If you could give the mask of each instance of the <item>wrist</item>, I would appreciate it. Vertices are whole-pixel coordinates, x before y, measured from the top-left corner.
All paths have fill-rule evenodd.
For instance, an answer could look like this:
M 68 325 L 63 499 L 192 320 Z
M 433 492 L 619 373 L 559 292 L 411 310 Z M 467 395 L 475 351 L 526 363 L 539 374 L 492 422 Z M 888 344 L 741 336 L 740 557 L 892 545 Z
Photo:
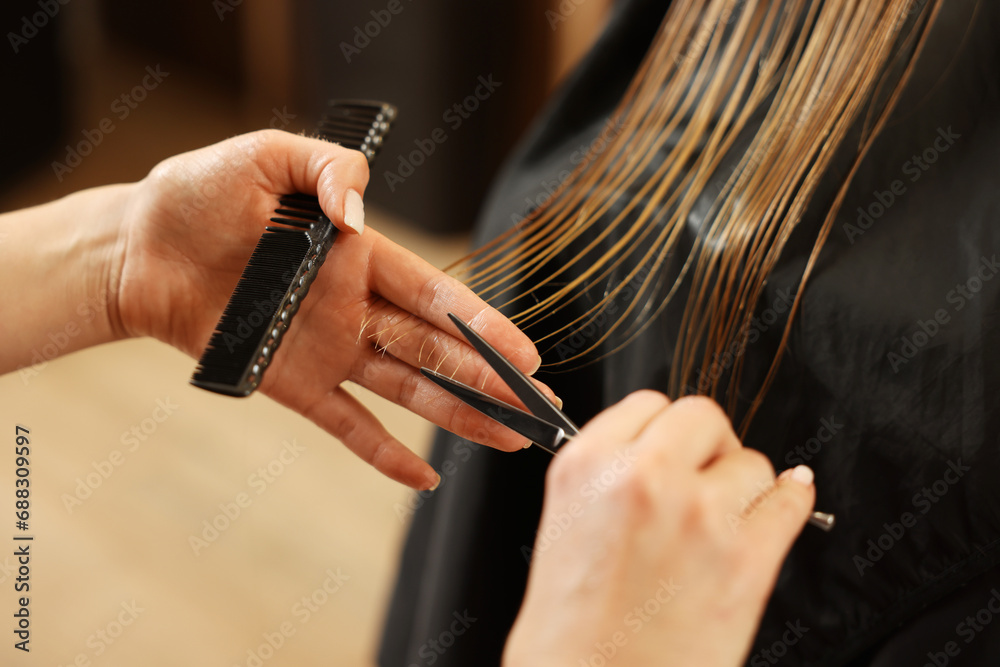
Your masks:
M 117 311 L 117 290 L 124 244 L 123 225 L 132 185 L 114 185 L 82 191 L 40 206 L 4 214 L 0 219 L 10 260 L 0 271 L 5 283 L 17 287 L 0 298 L 6 316 L 0 326 L 4 334 L 5 350 L 0 353 L 0 373 L 20 369 L 37 371 L 49 361 L 64 354 L 125 337 Z

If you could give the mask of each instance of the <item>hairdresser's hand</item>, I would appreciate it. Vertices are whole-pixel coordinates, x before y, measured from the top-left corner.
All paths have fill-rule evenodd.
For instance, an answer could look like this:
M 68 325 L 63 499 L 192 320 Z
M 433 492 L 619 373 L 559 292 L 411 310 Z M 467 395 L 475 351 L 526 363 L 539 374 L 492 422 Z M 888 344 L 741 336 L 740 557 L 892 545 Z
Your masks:
M 809 516 L 815 494 L 810 470 L 803 468 L 776 481 L 771 466 L 762 454 L 742 448 L 723 411 L 707 398 L 687 398 L 672 404 L 656 392 L 638 392 L 598 416 L 557 456 L 548 473 L 543 515 L 538 533 L 526 597 L 504 654 L 505 667 L 547 667 L 605 663 L 623 667 L 656 665 L 741 666 L 784 558 Z
M 351 380 L 465 437 L 507 450 L 519 449 L 525 441 L 455 400 L 418 374 L 423 364 L 496 394 L 516 400 L 457 333 L 445 314 L 453 312 L 484 334 L 522 369 L 533 373 L 540 361 L 534 346 L 520 331 L 461 284 L 370 229 L 360 235 L 345 222 L 361 223 L 361 199 L 370 175 L 363 155 L 322 141 L 277 131 L 263 131 L 245 135 L 163 161 L 139 184 L 129 203 L 125 224 L 115 323 L 126 336 L 154 336 L 197 358 L 201 354 L 254 247 L 277 204 L 277 195 L 292 192 L 317 194 L 324 210 L 341 232 L 261 385 L 262 391 L 317 423 L 386 475 L 420 490 L 433 486 L 439 479 L 430 466 L 396 440 L 341 384 Z

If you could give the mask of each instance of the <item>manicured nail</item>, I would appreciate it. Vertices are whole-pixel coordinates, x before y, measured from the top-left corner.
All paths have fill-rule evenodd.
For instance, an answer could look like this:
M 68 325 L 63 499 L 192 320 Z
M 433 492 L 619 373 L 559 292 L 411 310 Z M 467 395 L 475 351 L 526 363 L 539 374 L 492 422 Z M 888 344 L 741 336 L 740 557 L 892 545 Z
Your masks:
M 436 480 L 432 486 L 427 490 L 431 491 L 436 491 L 439 487 L 441 483 L 441 476 L 435 472 L 434 476 Z
M 527 374 L 530 376 L 537 372 L 541 366 L 542 360 L 541 356 L 537 356 L 536 360 Z
M 348 189 L 345 195 L 344 204 L 344 221 L 347 226 L 354 230 L 359 235 L 363 233 L 365 224 L 364 223 L 365 214 L 363 201 L 360 194 L 352 189 Z
M 812 469 L 804 465 L 797 465 L 791 472 L 790 479 L 805 486 L 809 486 L 813 484 L 814 478 L 814 473 Z

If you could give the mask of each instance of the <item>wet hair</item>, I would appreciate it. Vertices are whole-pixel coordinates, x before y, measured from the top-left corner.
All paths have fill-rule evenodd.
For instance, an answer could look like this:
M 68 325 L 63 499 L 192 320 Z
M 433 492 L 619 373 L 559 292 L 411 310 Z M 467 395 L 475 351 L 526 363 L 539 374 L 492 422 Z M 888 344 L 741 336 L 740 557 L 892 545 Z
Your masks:
M 748 330 L 771 270 L 808 209 L 823 220 L 811 234 L 812 249 L 789 309 L 788 323 L 771 367 L 745 417 L 748 423 L 775 376 L 805 284 L 826 241 L 858 165 L 891 114 L 939 8 L 940 0 L 673 0 L 650 49 L 603 132 L 585 158 L 548 199 L 509 232 L 459 262 L 452 270 L 534 336 L 541 350 L 550 349 L 582 329 L 601 323 L 600 333 L 555 364 L 566 367 L 594 362 L 633 340 L 687 286 L 687 295 L 671 365 L 670 394 L 699 393 L 715 396 L 733 415 Z M 725 374 L 704 371 L 727 352 L 733 360 Z M 836 181 L 828 198 L 816 201 L 820 183 L 832 174 Z M 701 222 L 694 240 L 684 233 L 693 216 Z

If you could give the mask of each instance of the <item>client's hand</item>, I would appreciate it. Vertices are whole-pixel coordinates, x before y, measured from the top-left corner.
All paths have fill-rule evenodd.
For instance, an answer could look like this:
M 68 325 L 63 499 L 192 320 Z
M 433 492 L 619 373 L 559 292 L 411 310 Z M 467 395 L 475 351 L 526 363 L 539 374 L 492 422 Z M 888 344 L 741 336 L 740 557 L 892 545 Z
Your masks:
M 556 458 L 548 473 L 545 501 L 525 600 L 503 656 L 506 667 L 569 667 L 604 663 L 620 666 L 679 665 L 734 667 L 743 663 L 781 564 L 808 517 L 815 497 L 811 470 L 803 467 L 788 472 L 775 482 L 772 466 L 762 454 L 742 448 L 721 408 L 706 398 L 685 398 L 671 405 L 664 396 L 640 391 L 598 416 Z

